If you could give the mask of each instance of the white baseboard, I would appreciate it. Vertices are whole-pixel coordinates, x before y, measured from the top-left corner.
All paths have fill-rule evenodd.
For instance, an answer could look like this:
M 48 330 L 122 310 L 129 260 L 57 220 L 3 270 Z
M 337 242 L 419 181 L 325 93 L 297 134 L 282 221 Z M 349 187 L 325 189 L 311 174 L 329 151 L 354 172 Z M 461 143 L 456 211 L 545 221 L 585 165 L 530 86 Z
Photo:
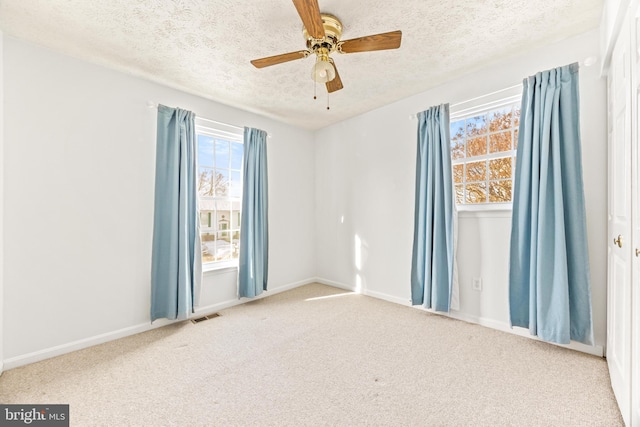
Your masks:
M 399 297 L 393 296 L 383 293 L 368 290 L 364 290 L 363 294 L 369 296 L 379 299 L 405 306 L 412 307 L 410 298 L 404 299 Z
M 153 324 L 147 322 L 79 340 L 40 350 L 30 353 L 6 359 L 0 362 L 0 374 L 5 367 L 8 370 L 47 359 L 100 344 L 144 332 L 175 323 L 186 321 L 184 320 L 176 320 L 158 319 Z M 196 308 L 194 314 L 190 317 L 195 317 L 213 312 L 254 300 L 266 297 L 298 287 L 307 284 L 315 282 L 316 278 L 310 278 L 296 282 L 279 286 L 269 289 L 256 298 L 250 299 L 246 298 L 230 300 L 215 304 Z
M 528 329 L 516 327 L 514 329 L 510 324 L 492 319 L 483 318 L 455 311 L 451 311 L 448 315 L 444 313 L 436 313 L 467 322 L 513 334 L 538 341 L 545 342 L 536 336 L 530 334 Z M 600 345 L 589 346 L 578 342 L 572 342 L 566 345 L 547 342 L 547 343 L 600 357 L 604 357 L 604 348 Z
M 345 290 L 349 291 L 356 292 L 356 290 L 354 286 L 350 286 L 342 283 L 333 281 L 331 280 L 318 277 L 317 277 L 313 280 L 317 283 L 323 284 L 326 285 Z
M 198 307 L 194 310 L 196 315 L 204 315 L 248 302 L 264 298 L 286 291 L 308 284 L 316 282 L 316 278 L 310 278 L 299 281 L 271 288 L 254 298 L 243 298 L 230 300 L 210 305 Z
M 391 302 L 398 304 L 407 306 L 411 306 L 411 301 L 408 299 L 403 299 L 399 297 L 394 296 L 379 292 L 365 289 L 360 291 L 357 290 L 355 286 L 348 285 L 343 283 L 330 280 L 322 278 L 316 278 L 315 282 L 338 288 L 358 293 Z
M 452 311 L 448 314 L 426 309 L 420 306 L 412 306 L 411 301 L 409 300 L 379 292 L 365 289 L 359 293 L 365 295 L 402 305 L 426 311 L 432 313 L 478 325 L 539 341 L 543 341 L 536 336 L 531 335 L 527 329 L 519 328 L 513 328 L 507 323 L 492 319 L 472 315 L 457 311 Z M 567 345 L 548 343 L 555 345 L 600 357 L 604 357 L 604 348 L 600 345 L 591 346 L 576 342 L 572 342 Z M 322 278 L 317 278 L 316 282 L 339 288 L 356 292 L 355 287 Z
M 3 360 L 0 360 L 0 374 L 4 371 L 68 353 L 154 329 L 185 320 L 174 320 L 160 319 L 153 323 L 144 323 L 49 348 Z M 529 334 L 528 330 L 520 328 L 512 328 L 506 323 L 490 319 L 475 316 L 455 311 L 448 314 L 427 310 L 419 306 L 411 306 L 411 302 L 402 298 L 375 291 L 365 289 L 359 293 L 379 299 L 449 317 L 498 330 L 537 340 L 538 338 Z M 225 301 L 211 305 L 199 307 L 195 311 L 195 315 L 202 315 L 210 313 L 289 290 L 311 283 L 319 283 L 345 290 L 357 292 L 355 287 L 323 278 L 315 277 L 288 284 L 283 285 L 270 289 L 254 299 L 248 299 L 244 298 Z M 603 346 L 590 346 L 575 342 L 570 343 L 572 344 L 559 346 L 601 357 L 605 356 Z
M 83 339 L 40 350 L 30 353 L 10 358 L 4 360 L 4 365 L 7 370 L 33 363 L 75 351 L 139 333 L 147 331 L 180 321 L 172 321 L 164 319 L 160 319 L 152 324 L 150 322 L 128 327 Z

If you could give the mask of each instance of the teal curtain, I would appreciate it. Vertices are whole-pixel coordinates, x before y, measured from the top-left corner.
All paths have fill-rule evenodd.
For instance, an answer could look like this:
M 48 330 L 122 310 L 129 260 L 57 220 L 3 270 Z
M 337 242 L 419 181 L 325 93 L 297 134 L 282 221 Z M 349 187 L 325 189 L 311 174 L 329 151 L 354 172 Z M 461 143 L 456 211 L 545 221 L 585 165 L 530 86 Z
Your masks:
M 243 188 L 242 199 L 241 230 L 239 258 L 238 287 L 239 297 L 247 297 L 251 298 L 261 294 L 263 290 L 267 290 L 268 268 L 268 190 L 267 163 L 267 132 L 258 129 L 244 128 Z
M 454 207 L 450 143 L 449 104 L 443 104 L 429 109 L 418 114 L 418 135 L 415 199 L 415 214 L 411 278 L 412 304 L 435 309 L 436 311 L 449 312 L 450 308 L 454 269 Z
M 154 220 L 152 256 L 151 322 L 159 318 L 178 319 L 186 319 L 197 304 L 202 276 L 201 251 L 198 216 L 196 180 L 195 114 L 185 110 L 158 105 Z
M 511 238 L 509 283 L 510 315 L 512 325 L 526 328 L 543 340 L 567 345 L 572 340 L 593 345 L 591 296 L 584 195 L 582 178 L 581 149 L 579 126 L 579 76 L 577 63 L 538 73 L 524 80 L 514 185 L 514 194 Z

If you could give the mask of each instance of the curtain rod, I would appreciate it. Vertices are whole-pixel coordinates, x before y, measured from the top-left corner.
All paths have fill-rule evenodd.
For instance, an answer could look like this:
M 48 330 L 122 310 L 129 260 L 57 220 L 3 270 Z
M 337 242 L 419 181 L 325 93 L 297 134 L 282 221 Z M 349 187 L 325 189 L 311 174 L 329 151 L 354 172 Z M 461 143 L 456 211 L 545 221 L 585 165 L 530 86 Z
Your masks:
M 488 94 L 486 94 L 473 98 L 453 104 L 450 106 L 451 108 L 459 106 L 479 99 L 491 96 L 497 94 L 501 92 L 512 90 L 518 88 L 522 86 L 522 83 L 518 83 L 520 84 L 515 85 L 495 91 Z
M 451 108 L 459 106 L 482 98 L 491 96 L 497 94 L 501 92 L 510 90 L 515 89 L 522 86 L 522 83 L 502 89 L 501 89 L 494 92 L 477 97 L 456 103 L 450 105 Z M 590 56 L 583 60 L 578 62 L 580 67 L 590 67 L 598 62 L 599 58 L 596 56 Z M 413 119 L 417 118 L 417 113 L 409 116 L 409 119 Z
M 242 127 L 222 122 L 212 120 L 196 116 L 197 119 L 203 121 L 228 127 L 242 131 L 244 131 L 244 127 Z M 148 101 L 146 105 L 150 108 L 157 108 L 159 104 L 153 101 Z M 267 136 L 270 140 L 272 136 L 271 133 L 267 132 Z
M 244 130 L 244 127 L 241 127 L 225 123 L 212 120 L 200 117 L 197 117 L 198 120 L 205 121 L 211 123 L 220 125 L 225 126 L 239 130 Z
M 464 104 L 484 98 L 492 96 L 499 93 L 511 90 L 518 88 L 522 86 L 521 82 L 520 84 L 515 85 L 505 88 L 486 94 L 473 98 L 469 99 L 450 105 L 450 108 L 454 108 Z M 409 116 L 409 119 L 413 119 L 417 118 L 417 113 Z
M 244 127 L 237 126 L 226 123 L 216 121 L 196 116 L 198 120 L 200 120 L 212 123 L 229 127 L 240 130 L 244 130 Z M 153 101 L 148 101 L 146 105 L 150 108 L 157 108 L 159 104 Z

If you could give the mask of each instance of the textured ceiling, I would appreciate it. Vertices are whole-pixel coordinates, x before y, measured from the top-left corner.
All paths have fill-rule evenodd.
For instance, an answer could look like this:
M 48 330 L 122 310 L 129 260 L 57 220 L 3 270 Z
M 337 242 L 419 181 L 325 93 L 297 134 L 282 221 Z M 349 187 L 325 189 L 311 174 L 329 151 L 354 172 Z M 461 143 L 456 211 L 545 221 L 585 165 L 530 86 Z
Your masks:
M 318 85 L 318 100 L 313 100 L 314 84 L 310 77 L 313 57 L 259 69 L 253 68 L 249 60 L 305 49 L 301 21 L 291 0 L 0 0 L 0 28 L 6 34 L 43 45 L 66 54 L 149 79 L 194 94 L 308 129 L 317 129 L 423 91 L 441 83 L 512 55 L 595 28 L 599 25 L 604 0 L 319 0 L 320 10 L 337 16 L 344 24 L 343 40 L 395 30 L 403 30 L 402 46 L 397 50 L 333 55 L 345 88 L 330 95 L 331 111 L 326 111 L 326 92 L 323 85 Z

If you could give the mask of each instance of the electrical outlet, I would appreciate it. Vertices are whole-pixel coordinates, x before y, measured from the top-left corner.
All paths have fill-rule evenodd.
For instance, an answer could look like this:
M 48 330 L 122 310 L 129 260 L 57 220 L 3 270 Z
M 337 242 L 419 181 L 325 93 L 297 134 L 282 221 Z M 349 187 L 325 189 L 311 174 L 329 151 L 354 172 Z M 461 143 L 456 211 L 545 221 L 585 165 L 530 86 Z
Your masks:
M 482 291 L 482 279 L 480 278 L 473 278 L 472 286 L 474 290 L 478 291 Z

